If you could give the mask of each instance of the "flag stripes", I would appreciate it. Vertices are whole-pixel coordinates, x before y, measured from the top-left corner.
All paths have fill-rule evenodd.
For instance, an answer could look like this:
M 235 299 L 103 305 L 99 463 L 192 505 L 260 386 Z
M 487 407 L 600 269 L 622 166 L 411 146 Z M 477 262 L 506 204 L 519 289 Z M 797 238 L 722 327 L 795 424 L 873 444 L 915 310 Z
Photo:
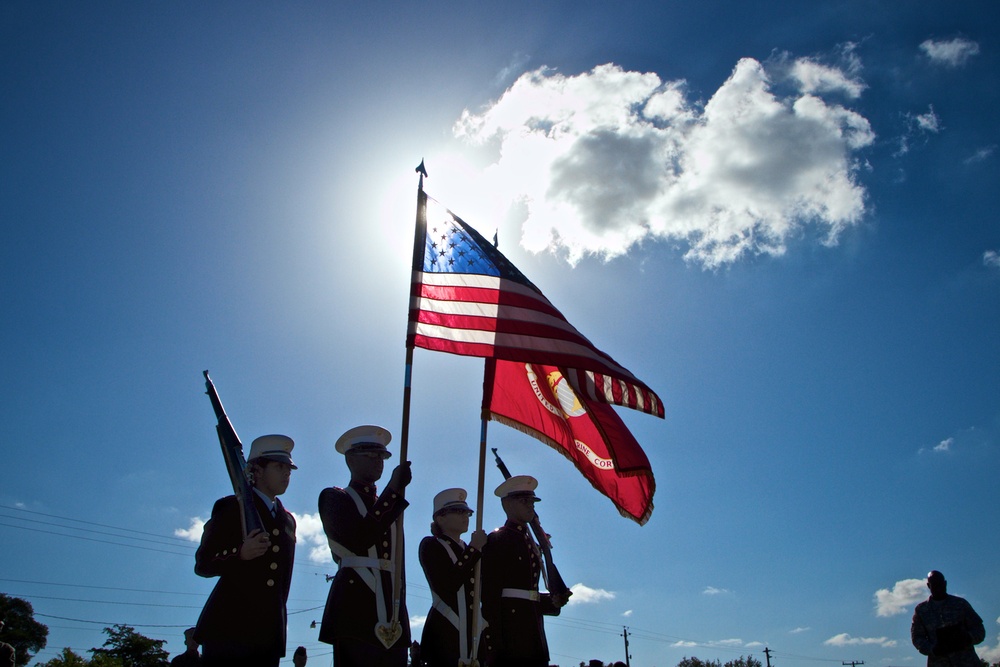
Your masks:
M 656 394 L 577 331 L 528 279 L 474 229 L 425 194 L 427 205 L 423 257 L 416 256 L 411 285 L 411 300 L 407 345 L 463 355 L 560 366 L 566 370 L 566 377 L 579 393 L 597 401 L 619 405 L 663 417 L 663 406 Z

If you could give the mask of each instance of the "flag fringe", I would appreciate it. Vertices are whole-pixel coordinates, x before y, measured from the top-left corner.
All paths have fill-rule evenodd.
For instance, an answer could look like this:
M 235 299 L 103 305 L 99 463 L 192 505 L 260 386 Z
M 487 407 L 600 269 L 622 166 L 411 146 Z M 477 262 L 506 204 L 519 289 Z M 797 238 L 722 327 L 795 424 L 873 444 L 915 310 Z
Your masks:
M 491 411 L 488 414 L 490 420 L 506 425 L 539 440 L 559 453 L 576 467 L 576 462 L 570 454 L 557 442 L 540 431 L 531 428 L 517 421 Z M 649 505 L 641 517 L 635 517 L 612 498 L 606 494 L 585 475 L 584 476 L 593 488 L 612 501 L 616 508 L 622 516 L 634 521 L 642 526 L 648 521 L 654 508 L 652 499 L 655 494 L 656 479 L 649 472 L 637 471 L 615 471 L 623 477 L 636 476 L 645 476 L 649 478 L 650 486 L 650 498 Z

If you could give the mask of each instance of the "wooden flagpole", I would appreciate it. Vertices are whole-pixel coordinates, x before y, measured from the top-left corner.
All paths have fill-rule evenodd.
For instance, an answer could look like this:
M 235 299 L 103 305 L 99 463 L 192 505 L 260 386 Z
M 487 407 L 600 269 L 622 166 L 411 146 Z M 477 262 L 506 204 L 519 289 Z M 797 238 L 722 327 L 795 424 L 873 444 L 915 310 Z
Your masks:
M 399 612 L 401 604 L 402 582 L 405 570 L 404 557 L 405 553 L 404 540 L 404 512 L 401 512 L 397 520 L 397 538 L 395 546 L 393 580 L 393 611 L 390 632 L 397 638 L 403 634 L 399 618 Z M 426 231 L 426 196 L 423 190 L 423 179 L 427 174 L 423 160 L 415 170 L 419 175 L 416 218 L 415 226 L 412 271 L 422 268 L 424 244 Z M 413 348 L 412 343 L 408 340 L 406 345 L 404 379 L 402 418 L 400 438 L 400 464 L 407 462 L 408 446 Z M 393 641 L 386 646 L 391 646 Z

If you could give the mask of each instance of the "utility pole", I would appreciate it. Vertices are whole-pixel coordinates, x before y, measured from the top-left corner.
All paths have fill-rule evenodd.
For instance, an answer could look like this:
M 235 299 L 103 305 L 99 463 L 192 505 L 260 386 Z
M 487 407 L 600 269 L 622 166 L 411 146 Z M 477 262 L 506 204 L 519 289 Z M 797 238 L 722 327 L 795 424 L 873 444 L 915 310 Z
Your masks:
M 847 666 L 853 667 L 857 667 L 859 665 L 865 665 L 864 661 L 850 661 L 848 662 L 842 662 L 842 665 Z
M 628 630 L 627 626 L 623 626 L 623 632 L 625 652 L 625 657 L 626 667 L 630 667 L 629 643 L 628 638 Z
M 771 651 L 770 651 L 769 647 L 765 647 L 764 651 L 766 658 L 767 667 L 771 667 L 770 655 Z

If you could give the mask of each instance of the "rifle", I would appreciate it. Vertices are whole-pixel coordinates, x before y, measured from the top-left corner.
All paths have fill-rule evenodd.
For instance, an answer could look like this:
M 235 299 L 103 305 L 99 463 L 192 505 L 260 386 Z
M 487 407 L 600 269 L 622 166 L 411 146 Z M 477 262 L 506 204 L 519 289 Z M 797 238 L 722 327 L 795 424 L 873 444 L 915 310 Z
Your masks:
M 544 557 L 546 570 L 548 588 L 550 593 L 556 595 L 564 595 L 567 599 L 573 592 L 566 585 L 554 563 L 551 551 L 551 545 L 548 536 L 542 528 L 540 521 L 536 513 L 532 520 L 530 525 Z M 511 474 L 499 455 L 496 448 L 491 448 L 498 468 L 506 480 L 510 478 Z
M 242 444 L 222 406 L 221 401 L 207 370 L 203 371 L 206 383 L 206 388 L 218 421 L 217 432 L 226 466 L 235 494 L 241 509 L 241 522 L 244 538 L 256 529 L 263 529 L 263 524 L 253 501 L 253 492 L 244 470 L 246 466 Z

